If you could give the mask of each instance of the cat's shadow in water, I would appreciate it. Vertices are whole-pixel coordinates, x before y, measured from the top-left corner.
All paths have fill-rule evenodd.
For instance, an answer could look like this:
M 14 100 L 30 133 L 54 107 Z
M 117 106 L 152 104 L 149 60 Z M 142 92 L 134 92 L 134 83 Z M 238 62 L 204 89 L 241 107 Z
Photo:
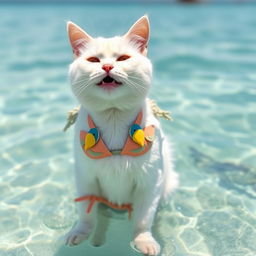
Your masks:
M 131 248 L 130 243 L 130 234 L 128 228 L 123 226 L 123 221 L 113 223 L 107 233 L 106 242 L 103 246 L 97 247 L 91 246 L 90 241 L 86 241 L 81 244 L 77 246 L 71 247 L 64 245 L 64 238 L 58 239 L 62 242 L 58 242 L 59 245 L 54 254 L 54 256 L 112 256 L 118 255 L 127 256 L 140 256 L 142 255 Z
M 142 254 L 135 252 L 129 245 L 129 243 L 125 244 L 123 240 L 121 244 L 120 241 L 115 241 L 116 242 L 115 244 L 112 242 L 103 246 L 99 247 L 95 247 L 91 246 L 88 242 L 85 242 L 78 246 L 73 247 L 69 247 L 64 245 L 60 246 L 55 253 L 54 256 L 87 256 L 85 255 L 92 256 L 113 256 L 117 255 L 128 256 L 137 256 L 142 255 Z

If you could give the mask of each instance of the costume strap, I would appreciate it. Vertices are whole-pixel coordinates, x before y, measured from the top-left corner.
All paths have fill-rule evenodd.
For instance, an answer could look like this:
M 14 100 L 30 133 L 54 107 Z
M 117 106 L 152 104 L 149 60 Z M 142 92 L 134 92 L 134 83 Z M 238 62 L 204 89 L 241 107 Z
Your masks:
M 93 207 L 95 202 L 103 203 L 103 204 L 107 205 L 107 206 L 117 210 L 127 210 L 128 212 L 128 216 L 130 220 L 131 218 L 131 214 L 133 210 L 132 205 L 133 204 L 124 204 L 120 205 L 113 203 L 109 201 L 105 198 L 99 196 L 91 195 L 86 195 L 88 196 L 83 196 L 75 199 L 75 202 L 87 201 L 88 199 L 89 203 L 89 204 L 86 210 L 86 213 L 90 213 Z
M 95 128 L 96 128 L 96 127 L 90 115 L 88 113 L 88 119 L 87 117 L 88 121 L 88 124 L 90 129 Z
M 139 113 L 140 114 L 138 114 L 136 119 L 134 123 L 139 124 L 137 125 L 141 125 L 143 114 L 141 110 Z

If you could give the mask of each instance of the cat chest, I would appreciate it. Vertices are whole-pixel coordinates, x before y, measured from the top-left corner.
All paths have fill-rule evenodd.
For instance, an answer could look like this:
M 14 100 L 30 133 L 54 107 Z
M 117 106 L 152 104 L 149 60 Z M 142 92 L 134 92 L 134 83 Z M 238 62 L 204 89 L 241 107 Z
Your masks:
M 103 161 L 106 160 L 111 160 L 109 159 L 103 159 L 102 164 L 95 171 L 96 176 L 103 196 L 107 197 L 111 201 L 119 203 L 131 202 L 135 188 L 145 183 L 150 170 L 149 171 L 150 166 L 148 166 L 147 162 L 144 157 L 140 158 L 124 157 L 115 157 L 110 161 Z
M 127 202 L 131 202 L 132 198 L 132 193 L 134 189 L 135 185 L 135 181 L 134 178 L 127 174 L 118 174 L 115 172 L 111 172 L 110 170 L 109 175 L 105 176 L 98 175 L 98 181 L 102 196 L 107 198 L 111 201 L 121 204 Z

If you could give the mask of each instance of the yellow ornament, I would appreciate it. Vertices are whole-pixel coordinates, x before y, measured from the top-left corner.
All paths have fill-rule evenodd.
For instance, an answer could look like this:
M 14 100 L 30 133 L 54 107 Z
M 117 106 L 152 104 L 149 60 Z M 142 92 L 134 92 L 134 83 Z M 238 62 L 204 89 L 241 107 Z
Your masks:
M 87 150 L 94 146 L 96 142 L 95 138 L 94 138 L 93 134 L 89 133 L 88 132 L 85 138 L 85 140 L 84 149 Z
M 134 132 L 132 139 L 136 142 L 136 143 L 142 147 L 144 146 L 145 142 L 145 138 L 144 131 L 141 129 L 137 130 Z

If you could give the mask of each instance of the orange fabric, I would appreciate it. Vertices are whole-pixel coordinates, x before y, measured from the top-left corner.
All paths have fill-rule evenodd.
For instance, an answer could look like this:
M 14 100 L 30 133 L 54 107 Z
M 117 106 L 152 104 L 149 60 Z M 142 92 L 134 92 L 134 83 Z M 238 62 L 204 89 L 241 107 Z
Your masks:
M 85 131 L 80 131 L 80 139 L 84 153 L 89 157 L 93 159 L 98 159 L 107 157 L 112 156 L 112 154 L 108 149 L 101 138 L 99 140 L 93 147 L 88 150 L 84 150 L 84 143 L 87 132 Z M 93 126 L 92 128 L 94 128 Z
M 146 140 L 145 139 L 145 143 L 143 147 L 140 146 L 131 139 L 128 135 L 125 145 L 120 154 L 123 155 L 138 156 L 143 154 L 146 153 L 149 149 L 151 145 L 148 144 Z M 140 151 L 137 151 L 138 150 Z
M 76 202 L 86 201 L 89 200 L 89 204 L 86 210 L 86 213 L 90 213 L 95 202 L 99 202 L 104 204 L 114 209 L 121 210 L 126 210 L 128 211 L 128 215 L 129 219 L 131 219 L 131 215 L 133 208 L 132 209 L 132 204 L 124 204 L 120 205 L 113 203 L 109 201 L 105 198 L 93 195 L 86 195 L 88 196 L 83 196 L 75 199 L 75 203 Z
M 90 115 L 88 115 L 88 123 L 90 130 L 92 128 L 96 128 L 96 127 Z
M 143 111 L 140 111 L 134 123 L 138 124 L 139 125 L 140 125 L 142 121 L 142 115 L 143 117 L 142 112 Z
M 136 157 L 144 154 L 150 150 L 154 137 L 155 128 L 153 125 L 149 125 L 151 126 L 148 126 L 143 129 L 145 136 L 145 145 L 142 147 L 136 143 L 131 139 L 129 135 L 128 136 L 126 142 L 124 146 L 120 151 L 120 155 L 128 155 Z M 87 132 L 85 131 L 80 131 L 80 137 L 81 145 L 83 149 L 85 154 L 89 157 L 93 159 L 99 159 L 111 156 L 113 155 L 107 147 L 100 136 L 99 141 L 91 148 L 87 150 L 84 150 L 84 142 Z M 96 128 L 96 127 L 90 115 L 88 115 L 88 124 L 90 129 L 92 128 Z M 140 125 L 142 120 L 142 110 L 138 115 L 134 123 Z
M 147 141 L 151 141 L 151 143 L 154 139 L 155 129 L 154 125 L 151 125 L 146 127 L 142 130 L 144 130 L 144 134 Z

